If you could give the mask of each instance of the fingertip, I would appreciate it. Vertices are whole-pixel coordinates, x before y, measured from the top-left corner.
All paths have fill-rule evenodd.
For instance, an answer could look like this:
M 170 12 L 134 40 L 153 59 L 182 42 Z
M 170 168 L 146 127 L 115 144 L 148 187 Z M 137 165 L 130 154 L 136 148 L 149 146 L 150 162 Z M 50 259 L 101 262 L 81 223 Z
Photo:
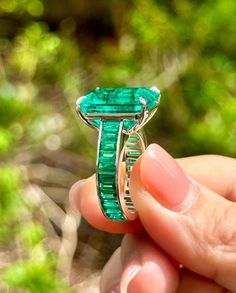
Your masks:
M 149 145 L 146 149 L 143 155 L 144 158 L 144 156 L 155 157 L 157 153 L 165 153 L 163 154 L 167 155 L 172 158 L 170 154 L 163 148 L 159 145 L 155 143 L 153 143 Z
M 156 245 L 153 242 L 146 234 L 138 234 L 133 236 L 129 235 L 125 237 L 122 243 L 121 257 L 124 265 L 124 269 L 121 278 L 121 292 L 126 292 L 130 293 L 137 292 L 143 292 L 147 293 L 156 292 L 175 292 L 179 282 L 179 271 L 178 266 L 175 261 L 168 256 Z
M 145 182 L 145 177 L 143 181 L 143 174 L 142 170 L 144 169 L 144 163 L 146 166 L 146 157 L 148 157 L 149 158 L 159 148 L 165 152 L 160 146 L 154 143 L 153 143 L 148 146 L 143 154 L 138 158 L 133 167 L 132 170 L 130 178 L 130 188 L 131 196 L 134 197 L 134 201 L 136 197 L 136 194 L 140 194 L 141 193 L 140 191 L 144 189 L 142 183 Z
M 144 268 L 144 267 L 137 272 L 133 278 L 132 278 L 127 287 L 127 293 L 132 293 L 141 292 L 150 293 L 157 292 L 161 293 L 170 292 L 165 288 L 169 285 L 166 285 L 167 281 L 162 280 L 160 272 L 153 267 L 149 266 Z M 171 291 L 174 292 L 176 291 Z

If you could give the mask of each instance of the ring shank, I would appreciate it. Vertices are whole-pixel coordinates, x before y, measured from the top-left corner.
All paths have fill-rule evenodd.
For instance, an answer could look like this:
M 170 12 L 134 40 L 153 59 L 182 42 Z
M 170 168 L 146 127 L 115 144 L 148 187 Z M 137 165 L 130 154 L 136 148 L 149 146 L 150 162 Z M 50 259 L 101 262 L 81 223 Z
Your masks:
M 97 187 L 98 195 L 102 210 L 105 216 L 109 219 L 119 221 L 134 220 L 137 215 L 130 196 L 129 189 L 129 181 L 132 168 L 134 164 L 145 148 L 144 142 L 141 136 L 137 133 L 130 134 L 125 142 L 126 135 L 123 134 L 123 121 L 119 120 L 102 120 L 101 122 L 98 142 L 97 165 L 96 175 L 97 181 Z
M 126 218 L 130 220 L 134 220 L 137 216 L 137 214 L 131 198 L 129 186 L 130 181 L 130 177 L 132 169 L 139 156 L 143 153 L 145 149 L 145 145 L 144 141 L 139 133 L 134 133 L 129 135 L 121 153 L 120 158 L 119 169 L 125 169 L 125 174 L 122 174 L 122 171 L 119 171 L 119 192 L 118 194 L 123 212 Z M 124 184 L 120 184 L 121 181 Z

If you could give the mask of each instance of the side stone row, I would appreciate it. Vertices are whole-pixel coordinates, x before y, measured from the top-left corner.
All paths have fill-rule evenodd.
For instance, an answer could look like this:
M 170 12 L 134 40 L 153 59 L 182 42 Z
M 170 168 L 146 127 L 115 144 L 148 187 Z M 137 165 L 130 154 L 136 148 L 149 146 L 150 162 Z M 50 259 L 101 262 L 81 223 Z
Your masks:
M 101 130 L 101 134 L 102 134 L 98 151 L 98 164 L 97 168 L 98 184 L 98 191 L 104 214 L 110 218 L 116 220 L 125 221 L 117 196 L 118 188 L 116 180 L 116 163 L 119 155 L 116 150 L 117 148 L 118 138 L 120 134 L 122 125 L 121 125 L 120 121 L 114 120 L 109 121 L 105 120 L 107 121 L 102 121 Z

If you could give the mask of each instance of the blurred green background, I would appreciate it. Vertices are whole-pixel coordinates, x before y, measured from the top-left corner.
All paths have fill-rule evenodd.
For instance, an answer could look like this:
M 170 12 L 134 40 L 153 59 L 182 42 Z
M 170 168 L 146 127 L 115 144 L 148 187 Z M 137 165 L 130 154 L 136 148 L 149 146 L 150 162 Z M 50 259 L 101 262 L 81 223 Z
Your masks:
M 78 119 L 74 107 L 76 98 L 97 87 L 120 86 L 157 86 L 163 93 L 158 115 L 145 127 L 149 143 L 156 141 L 176 157 L 210 153 L 214 153 L 236 157 L 236 61 L 235 57 L 236 39 L 236 0 L 181 1 L 147 0 L 59 0 L 0 0 L 0 154 L 1 158 L 0 173 L 0 292 L 98 292 L 97 285 L 100 270 L 112 251 L 119 243 L 121 237 L 97 231 L 72 212 L 68 204 L 67 193 L 73 182 L 94 172 L 96 150 L 97 132 L 89 128 Z

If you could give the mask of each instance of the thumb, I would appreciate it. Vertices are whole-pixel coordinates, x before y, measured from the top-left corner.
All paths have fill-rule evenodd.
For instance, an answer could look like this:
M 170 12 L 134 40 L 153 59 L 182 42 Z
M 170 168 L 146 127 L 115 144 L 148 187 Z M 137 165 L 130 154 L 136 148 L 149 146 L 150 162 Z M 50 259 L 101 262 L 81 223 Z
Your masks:
M 188 177 L 173 158 L 164 150 L 160 146 L 152 144 L 147 149 L 141 157 L 136 163 L 132 171 L 130 182 L 130 189 L 133 200 L 141 221 L 144 227 L 153 240 L 175 259 L 186 267 L 195 272 L 204 276 L 212 279 L 224 287 L 232 291 L 236 291 L 236 203 L 229 201 Z M 214 176 L 214 174 L 209 174 L 209 176 Z

